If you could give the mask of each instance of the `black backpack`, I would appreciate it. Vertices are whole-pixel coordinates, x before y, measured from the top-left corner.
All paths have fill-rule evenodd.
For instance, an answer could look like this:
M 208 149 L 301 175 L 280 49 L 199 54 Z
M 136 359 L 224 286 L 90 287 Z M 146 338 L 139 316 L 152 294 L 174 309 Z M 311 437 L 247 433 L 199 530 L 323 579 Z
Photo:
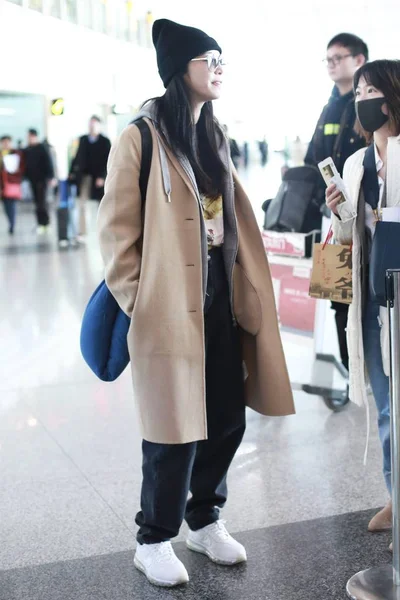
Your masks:
M 288 169 L 282 179 L 281 185 L 275 198 L 270 201 L 265 216 L 264 229 L 275 231 L 307 233 L 315 229 L 320 229 L 321 223 L 321 207 L 324 201 L 324 190 L 323 181 L 318 169 L 312 166 L 302 166 Z

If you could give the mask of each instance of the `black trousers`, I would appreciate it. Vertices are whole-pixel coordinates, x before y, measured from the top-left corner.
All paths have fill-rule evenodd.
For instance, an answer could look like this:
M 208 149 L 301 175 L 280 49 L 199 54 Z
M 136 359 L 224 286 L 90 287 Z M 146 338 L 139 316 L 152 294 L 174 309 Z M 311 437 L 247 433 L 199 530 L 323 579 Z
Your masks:
M 194 531 L 213 523 L 219 519 L 219 510 L 227 501 L 227 471 L 242 440 L 245 429 L 244 381 L 239 337 L 237 329 L 234 325 L 230 308 L 228 285 L 220 248 L 210 252 L 207 298 L 205 309 L 206 365 L 206 397 L 208 432 L 208 440 L 176 445 L 159 444 L 143 441 L 143 479 L 141 497 L 141 511 L 137 514 L 136 521 L 140 528 L 137 537 L 139 543 L 148 544 L 166 541 L 177 536 L 184 518 Z M 189 491 L 192 495 L 188 501 Z
M 349 359 L 347 343 L 347 332 L 346 334 L 348 317 L 349 305 L 344 304 L 336 302 L 331 302 L 332 308 L 335 312 L 335 319 L 338 338 L 341 361 L 347 370 L 349 369 Z
M 36 209 L 37 222 L 39 226 L 47 226 L 49 223 L 49 215 L 47 203 L 47 181 L 30 181 L 31 185 Z

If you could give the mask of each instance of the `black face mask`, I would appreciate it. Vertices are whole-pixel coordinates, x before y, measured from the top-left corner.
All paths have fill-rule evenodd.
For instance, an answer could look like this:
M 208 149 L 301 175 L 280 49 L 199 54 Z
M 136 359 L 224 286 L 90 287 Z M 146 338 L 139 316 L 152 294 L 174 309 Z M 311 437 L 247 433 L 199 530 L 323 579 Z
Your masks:
M 375 98 L 356 102 L 356 113 L 361 125 L 365 131 L 372 133 L 378 130 L 387 122 L 389 117 L 382 112 L 382 107 L 386 100 L 384 97 L 382 98 Z

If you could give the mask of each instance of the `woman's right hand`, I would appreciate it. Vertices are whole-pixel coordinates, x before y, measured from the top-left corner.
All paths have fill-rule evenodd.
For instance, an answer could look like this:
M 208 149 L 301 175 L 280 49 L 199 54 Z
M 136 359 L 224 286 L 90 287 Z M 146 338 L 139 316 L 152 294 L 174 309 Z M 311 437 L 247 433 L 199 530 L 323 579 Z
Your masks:
M 336 184 L 331 184 L 326 190 L 326 203 L 329 209 L 337 216 L 339 216 L 338 212 L 337 207 L 341 200 L 342 194 L 340 190 L 338 190 Z

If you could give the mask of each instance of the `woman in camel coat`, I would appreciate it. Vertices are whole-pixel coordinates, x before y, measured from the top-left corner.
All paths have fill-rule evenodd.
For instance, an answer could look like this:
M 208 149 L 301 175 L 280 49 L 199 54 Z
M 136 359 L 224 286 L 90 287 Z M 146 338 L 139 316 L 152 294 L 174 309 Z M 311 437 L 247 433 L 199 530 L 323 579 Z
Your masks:
M 154 24 L 153 35 L 160 73 L 167 91 L 164 96 L 146 104 L 136 119 L 144 119 L 151 132 L 153 149 L 146 198 L 141 198 L 139 185 L 142 151 L 141 133 L 135 124 L 128 126 L 112 147 L 104 195 L 99 212 L 100 246 L 105 263 L 107 285 L 126 314 L 132 318 L 128 338 L 134 390 L 143 436 L 143 478 L 141 510 L 137 516 L 139 528 L 135 565 L 156 585 L 173 586 L 189 581 L 186 569 L 176 557 L 169 540 L 177 535 L 184 517 L 189 525 L 188 547 L 221 564 L 234 564 L 246 560 L 245 549 L 228 534 L 218 514 L 227 499 L 226 474 L 245 431 L 245 404 L 264 415 L 281 416 L 295 412 L 278 326 L 270 273 L 257 222 L 248 199 L 230 163 L 229 145 L 213 116 L 211 101 L 220 97 L 223 74 L 222 52 L 216 41 L 196 29 L 161 19 Z

